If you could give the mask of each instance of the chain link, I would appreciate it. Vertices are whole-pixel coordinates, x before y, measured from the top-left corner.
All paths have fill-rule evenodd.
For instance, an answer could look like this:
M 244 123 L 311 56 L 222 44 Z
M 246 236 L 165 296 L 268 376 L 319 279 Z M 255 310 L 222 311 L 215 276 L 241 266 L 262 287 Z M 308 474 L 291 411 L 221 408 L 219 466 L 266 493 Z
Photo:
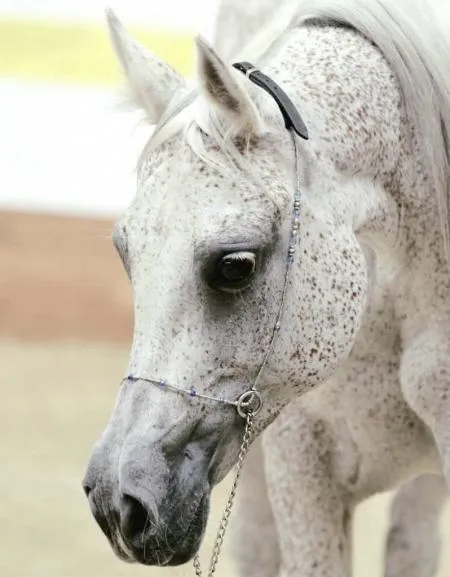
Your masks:
M 253 427 L 253 419 L 254 415 L 250 412 L 247 416 L 245 429 L 235 470 L 235 476 L 223 515 L 219 526 L 214 545 L 207 577 L 214 577 L 216 568 L 221 551 L 230 516 L 232 511 L 234 501 L 245 458 L 249 448 Z M 203 577 L 199 556 L 197 554 L 193 561 L 196 577 Z

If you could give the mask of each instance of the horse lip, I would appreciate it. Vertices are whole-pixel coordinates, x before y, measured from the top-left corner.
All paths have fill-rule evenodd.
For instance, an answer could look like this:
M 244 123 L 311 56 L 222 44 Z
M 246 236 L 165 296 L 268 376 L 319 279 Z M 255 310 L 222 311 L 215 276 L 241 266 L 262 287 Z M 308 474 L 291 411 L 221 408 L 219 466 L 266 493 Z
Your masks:
M 116 527 L 116 522 L 115 515 L 113 511 L 102 510 L 98 503 L 94 498 L 94 489 L 88 496 L 88 500 L 90 504 L 92 513 L 95 520 L 106 537 L 113 551 L 118 558 L 125 562 L 134 563 L 135 561 L 134 557 L 127 546 Z
M 169 553 L 163 558 L 161 554 L 154 556 L 154 557 L 149 554 L 145 555 L 145 549 L 141 552 L 133 552 L 132 562 L 147 566 L 151 566 L 166 567 L 170 565 L 174 555 L 173 553 Z
M 119 559 L 125 562 L 130 563 L 135 563 L 136 561 L 133 555 L 130 550 L 125 544 L 118 530 L 115 530 L 112 534 L 108 539 L 113 550 Z
M 203 493 L 200 499 L 187 529 L 181 542 L 181 546 L 189 545 L 190 550 L 193 545 L 198 538 L 198 536 L 194 539 L 192 539 L 191 534 L 191 530 L 194 524 L 198 522 L 202 515 L 206 502 L 207 497 L 205 492 Z M 202 533 L 204 529 L 204 524 L 202 521 L 201 525 Z M 200 539 L 198 545 L 196 549 L 198 549 L 201 543 Z
M 120 560 L 131 564 L 136 562 L 135 558 L 127 553 L 122 549 L 120 545 L 114 542 L 111 542 L 112 548 L 114 552 Z
M 196 508 L 193 514 L 192 520 L 191 521 L 186 531 L 185 535 L 187 535 L 195 521 L 197 520 L 200 509 L 204 506 L 205 494 L 206 493 L 203 493 L 200 498 Z

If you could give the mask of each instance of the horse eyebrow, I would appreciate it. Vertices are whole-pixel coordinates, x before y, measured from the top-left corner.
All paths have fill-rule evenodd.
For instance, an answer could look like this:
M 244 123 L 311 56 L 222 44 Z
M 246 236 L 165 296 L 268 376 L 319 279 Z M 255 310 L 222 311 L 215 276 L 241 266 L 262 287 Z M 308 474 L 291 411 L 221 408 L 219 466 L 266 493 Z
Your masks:
M 211 238 L 203 238 L 195 242 L 194 247 L 194 252 L 197 258 L 203 260 L 219 254 L 225 254 L 228 250 L 229 252 L 250 251 L 258 251 L 265 250 L 272 246 L 277 241 L 277 235 L 272 229 L 271 234 L 267 235 L 262 234 L 262 231 L 255 231 L 254 235 L 234 233 L 235 234 L 226 234 L 223 229 L 221 234 L 217 237 Z

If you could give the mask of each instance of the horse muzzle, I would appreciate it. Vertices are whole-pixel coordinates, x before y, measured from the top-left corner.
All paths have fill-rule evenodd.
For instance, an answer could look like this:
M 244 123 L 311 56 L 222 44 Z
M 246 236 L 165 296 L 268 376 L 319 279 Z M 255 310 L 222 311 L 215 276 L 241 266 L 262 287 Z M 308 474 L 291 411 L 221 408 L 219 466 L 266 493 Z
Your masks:
M 100 485 L 91 487 L 87 479 L 83 484 L 94 517 L 118 557 L 125 561 L 158 566 L 174 566 L 184 564 L 194 557 L 201 545 L 209 513 L 210 490 L 208 485 L 194 491 L 187 498 L 182 488 L 173 487 L 167 493 L 164 500 L 157 506 L 153 497 L 135 487 L 123 487 L 117 499 L 105 497 L 109 493 Z

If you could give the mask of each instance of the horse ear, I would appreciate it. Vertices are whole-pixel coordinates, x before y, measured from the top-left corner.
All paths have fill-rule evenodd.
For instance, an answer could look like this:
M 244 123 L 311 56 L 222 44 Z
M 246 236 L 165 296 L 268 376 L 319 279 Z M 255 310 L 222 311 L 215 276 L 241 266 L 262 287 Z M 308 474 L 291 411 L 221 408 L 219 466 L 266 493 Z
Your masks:
M 235 122 L 242 132 L 250 132 L 256 136 L 263 131 L 263 120 L 245 85 L 246 80 L 242 73 L 225 64 L 207 41 L 197 36 L 196 41 L 198 58 L 197 63 L 197 71 L 200 87 L 210 101 L 217 106 Z
M 185 86 L 185 79 L 168 64 L 157 57 L 133 38 L 125 29 L 115 14 L 111 9 L 107 9 L 106 13 L 112 45 L 128 81 L 134 103 L 145 111 L 151 124 L 157 123 L 176 91 Z

